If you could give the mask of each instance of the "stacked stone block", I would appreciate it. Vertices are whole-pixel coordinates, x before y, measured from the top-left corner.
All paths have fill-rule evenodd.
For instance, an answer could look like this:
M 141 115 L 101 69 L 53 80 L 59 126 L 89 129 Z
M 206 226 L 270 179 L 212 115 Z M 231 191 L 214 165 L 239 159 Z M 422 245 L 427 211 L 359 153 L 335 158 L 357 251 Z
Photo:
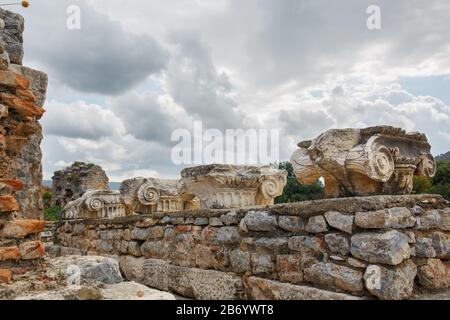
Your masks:
M 449 260 L 450 252 L 450 208 L 440 196 L 421 195 L 417 196 L 379 196 L 360 198 L 332 199 L 238 210 L 215 210 L 134 216 L 112 219 L 66 221 L 58 227 L 57 240 L 61 247 L 57 250 L 74 250 L 80 254 L 120 255 L 121 266 L 128 278 L 162 290 L 168 290 L 196 299 L 243 299 L 352 299 L 368 297 L 383 299 L 407 299 L 422 290 L 446 290 L 450 284 Z
M 8 283 L 12 281 L 15 274 L 22 274 L 27 268 L 35 266 L 35 262 L 44 257 L 44 247 L 39 238 L 39 233 L 45 228 L 45 223 L 38 219 L 43 218 L 42 202 L 40 194 L 42 179 L 40 142 L 42 138 L 41 129 L 38 120 L 45 112 L 42 106 L 44 102 L 47 83 L 47 76 L 41 72 L 30 69 L 21 65 L 23 54 L 22 40 L 23 24 L 23 18 L 16 14 L 0 9 L 0 283 Z

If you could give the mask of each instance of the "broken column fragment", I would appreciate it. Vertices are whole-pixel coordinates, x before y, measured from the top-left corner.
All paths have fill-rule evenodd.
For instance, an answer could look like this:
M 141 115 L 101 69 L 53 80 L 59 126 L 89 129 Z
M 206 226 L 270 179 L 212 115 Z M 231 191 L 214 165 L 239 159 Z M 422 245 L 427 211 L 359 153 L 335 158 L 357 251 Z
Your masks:
M 388 126 L 379 126 L 362 129 L 352 129 L 330 130 L 311 141 L 305 141 L 298 144 L 299 148 L 293 155 L 291 159 L 295 174 L 300 183 L 309 184 L 314 182 L 321 178 L 325 179 L 325 192 L 327 197 L 338 197 L 361 196 L 385 194 L 400 195 L 412 194 L 413 186 L 413 176 L 430 177 L 434 176 L 436 169 L 436 163 L 430 152 L 431 147 L 424 133 L 408 133 L 401 129 Z

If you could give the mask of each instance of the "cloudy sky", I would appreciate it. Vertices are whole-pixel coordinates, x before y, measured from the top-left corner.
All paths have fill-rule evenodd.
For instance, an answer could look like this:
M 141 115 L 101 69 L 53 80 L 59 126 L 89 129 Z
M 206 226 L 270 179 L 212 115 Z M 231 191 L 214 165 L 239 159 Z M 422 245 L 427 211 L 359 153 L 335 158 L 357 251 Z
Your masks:
M 362 127 L 381 124 L 400 126 L 410 131 L 422 131 L 428 135 L 435 155 L 450 151 L 450 2 L 446 0 L 345 0 L 148 0 L 32 0 L 29 9 L 17 9 L 26 19 L 24 64 L 48 72 L 50 79 L 44 125 L 44 177 L 51 178 L 53 171 L 79 160 L 102 164 L 113 182 L 134 176 L 177 177 L 180 168 L 171 163 L 171 133 L 178 128 L 192 128 L 193 120 L 202 120 L 205 127 L 222 130 L 236 128 L 272 128 L 281 130 L 281 160 L 287 160 L 299 141 L 312 138 L 328 128 Z M 369 30 L 366 23 L 369 16 L 365 10 L 374 3 L 381 8 L 381 30 Z M 77 5 L 81 10 L 81 30 L 67 29 L 67 7 Z

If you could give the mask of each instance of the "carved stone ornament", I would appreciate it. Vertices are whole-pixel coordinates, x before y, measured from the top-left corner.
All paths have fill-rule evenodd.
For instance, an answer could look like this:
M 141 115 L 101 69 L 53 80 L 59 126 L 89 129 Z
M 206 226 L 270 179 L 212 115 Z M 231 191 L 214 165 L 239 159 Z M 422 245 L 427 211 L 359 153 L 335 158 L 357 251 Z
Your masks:
M 184 189 L 181 182 L 176 180 L 163 180 L 152 178 L 136 178 L 124 181 L 121 186 L 120 191 L 124 203 L 130 212 L 141 214 L 148 214 L 158 212 L 168 212 L 189 211 L 199 209 L 199 204 L 197 199 L 193 196 L 182 194 L 182 189 Z
M 113 218 L 126 216 L 127 212 L 126 207 L 122 204 L 120 193 L 107 190 L 87 190 L 82 196 L 82 197 L 67 204 L 63 209 L 61 213 L 61 218 L 64 220 L 91 219 Z
M 299 182 L 303 184 L 312 184 L 320 178 L 324 179 L 326 196 L 331 198 L 336 197 L 361 196 L 385 194 L 399 195 L 410 194 L 413 189 L 413 176 L 434 177 L 436 170 L 436 163 L 430 152 L 431 148 L 426 136 L 420 132 L 408 133 L 401 129 L 388 126 L 380 126 L 363 129 L 352 129 L 330 130 L 311 141 L 305 141 L 298 144 L 299 148 L 290 159 Z
M 200 201 L 202 209 L 238 208 L 243 207 L 259 205 L 272 205 L 276 197 L 281 195 L 287 182 L 287 171 L 275 169 L 269 166 L 264 167 L 221 165 L 208 165 L 196 167 L 186 169 L 181 172 L 182 180 L 185 190 L 185 194 L 191 194 L 197 197 Z

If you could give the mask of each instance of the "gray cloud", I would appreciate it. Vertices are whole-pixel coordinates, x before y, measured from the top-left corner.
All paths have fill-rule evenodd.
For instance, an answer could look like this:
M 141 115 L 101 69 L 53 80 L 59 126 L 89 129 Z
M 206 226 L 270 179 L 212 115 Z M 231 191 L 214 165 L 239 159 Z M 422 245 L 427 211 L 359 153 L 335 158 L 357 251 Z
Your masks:
M 237 110 L 237 106 L 236 102 L 231 95 L 232 86 L 226 72 L 218 72 L 213 62 L 209 50 L 198 34 L 186 32 L 179 32 L 171 35 L 171 42 L 176 45 L 176 53 L 169 66 L 166 79 L 168 91 L 175 101 L 179 104 L 192 116 L 203 121 L 205 125 L 211 128 L 241 128 L 243 124 L 241 116 Z
M 167 144 L 170 142 L 171 134 L 174 129 L 178 127 L 177 125 L 180 121 L 175 118 L 173 113 L 161 104 L 156 94 L 150 93 L 146 93 L 142 95 L 138 95 L 134 93 L 130 93 L 112 100 L 110 104 L 111 109 L 117 116 L 121 118 L 126 128 L 128 133 L 141 140 L 152 141 Z
M 96 11 L 82 0 L 58 0 L 58 5 L 52 0 L 43 0 L 31 7 L 25 14 L 29 28 L 26 28 L 26 51 L 32 54 L 32 59 L 45 66 L 49 73 L 60 81 L 72 88 L 83 92 L 116 95 L 124 92 L 140 83 L 151 74 L 156 73 L 165 68 L 168 60 L 168 53 L 151 37 L 147 35 L 136 35 L 126 32 L 122 27 L 119 22 L 113 21 L 107 16 Z M 81 9 L 81 30 L 69 30 L 66 26 L 66 21 L 69 16 L 65 11 L 71 5 L 79 5 Z

